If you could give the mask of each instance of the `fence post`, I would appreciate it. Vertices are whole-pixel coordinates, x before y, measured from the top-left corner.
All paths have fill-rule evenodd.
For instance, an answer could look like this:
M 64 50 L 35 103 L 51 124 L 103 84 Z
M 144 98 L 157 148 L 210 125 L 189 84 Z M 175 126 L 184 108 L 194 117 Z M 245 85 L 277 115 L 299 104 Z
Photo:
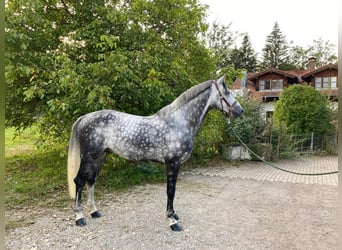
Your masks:
M 310 149 L 312 153 L 313 150 L 313 142 L 314 138 L 314 134 L 312 131 L 311 136 L 311 140 Z

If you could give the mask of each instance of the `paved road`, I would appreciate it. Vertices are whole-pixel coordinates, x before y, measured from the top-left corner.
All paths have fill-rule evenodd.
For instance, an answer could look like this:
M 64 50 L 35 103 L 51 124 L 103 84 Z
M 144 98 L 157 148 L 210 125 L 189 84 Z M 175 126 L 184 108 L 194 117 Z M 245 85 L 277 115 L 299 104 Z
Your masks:
M 338 174 L 334 174 L 319 176 L 308 176 L 291 174 L 273 168 L 262 162 L 248 162 L 238 163 L 234 166 L 230 163 L 222 161 L 214 164 L 216 167 L 208 168 L 209 167 L 201 168 L 194 168 L 183 171 L 181 175 L 186 175 L 191 174 L 196 175 L 200 174 L 201 175 L 233 178 L 252 179 L 260 181 L 272 181 L 309 184 L 328 185 L 337 186 L 338 182 Z M 316 156 L 310 156 L 308 157 L 302 157 L 292 160 L 288 160 L 274 163 L 272 163 L 278 167 L 288 170 L 301 173 L 315 173 L 332 172 L 338 170 L 338 156 L 326 156 L 322 157 Z

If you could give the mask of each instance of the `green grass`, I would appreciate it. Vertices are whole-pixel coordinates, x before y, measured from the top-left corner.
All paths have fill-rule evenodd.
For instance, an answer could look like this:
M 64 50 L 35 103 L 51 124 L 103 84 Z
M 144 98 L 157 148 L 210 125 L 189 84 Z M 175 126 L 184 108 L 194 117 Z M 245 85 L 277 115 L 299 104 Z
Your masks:
M 66 160 L 66 156 L 61 154 L 62 149 L 59 147 L 48 150 L 39 149 L 35 149 L 34 145 L 27 144 L 22 154 L 20 154 L 20 150 L 17 150 L 15 154 L 11 153 L 6 159 L 5 190 L 5 201 L 6 207 L 22 207 L 34 205 L 47 206 L 47 205 L 56 206 L 66 201 L 67 199 L 66 192 L 67 188 L 66 183 L 66 168 L 65 164 Z
M 19 136 L 15 136 L 15 130 L 11 128 L 6 129 L 5 147 L 6 151 L 5 200 L 6 209 L 28 207 L 26 206 L 60 207 L 70 205 L 70 200 L 68 195 L 66 162 L 67 160 L 66 145 L 52 145 L 49 147 L 34 147 L 39 139 L 39 133 L 37 127 L 32 127 L 22 132 Z M 146 183 L 156 183 L 165 181 L 165 171 L 163 166 L 159 164 L 141 163 L 132 163 L 111 155 L 108 158 L 104 167 L 100 173 L 96 186 L 96 197 L 101 199 L 102 193 L 126 190 L 135 185 L 140 185 Z
M 98 183 L 97 188 L 102 187 L 106 189 L 113 190 L 124 190 L 135 185 L 139 185 L 147 183 L 158 183 L 164 181 L 166 181 L 164 172 L 165 174 L 164 166 L 160 164 L 143 162 L 138 162 L 130 163 L 126 160 L 120 159 L 121 163 L 117 163 L 119 158 L 111 155 L 111 159 L 108 159 L 98 179 Z
M 7 128 L 5 131 L 5 145 L 6 157 L 16 155 L 20 155 L 24 154 L 29 153 L 35 148 L 35 145 L 39 145 L 39 134 L 38 129 L 35 125 L 31 127 L 26 129 L 26 130 L 18 132 L 15 128 Z

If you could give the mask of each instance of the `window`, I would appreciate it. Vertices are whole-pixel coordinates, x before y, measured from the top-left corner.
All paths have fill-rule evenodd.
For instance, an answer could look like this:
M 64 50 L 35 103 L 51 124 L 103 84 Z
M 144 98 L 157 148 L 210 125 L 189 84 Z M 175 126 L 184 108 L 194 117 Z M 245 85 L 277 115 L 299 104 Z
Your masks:
M 337 88 L 337 77 L 331 77 L 331 88 Z
M 265 88 L 265 81 L 264 80 L 260 80 L 259 83 L 259 90 L 264 90 Z
M 265 90 L 270 90 L 271 88 L 270 84 L 270 80 L 265 80 Z
M 281 79 L 277 79 L 279 80 L 272 80 L 272 89 L 275 90 L 281 90 L 283 87 L 283 80 Z
M 322 89 L 337 88 L 337 77 L 335 76 L 333 77 L 315 77 L 315 88 L 318 89 Z
M 283 89 L 283 79 L 275 79 L 271 80 L 259 80 L 259 87 L 260 91 L 276 90 L 280 90 Z
M 323 88 L 327 89 L 328 87 L 329 89 L 329 77 L 323 77 Z
M 316 77 L 315 80 L 315 87 L 316 89 L 320 89 L 322 86 L 322 78 L 320 77 Z
M 260 89 L 261 90 L 270 90 L 270 80 L 261 80 L 259 81 Z

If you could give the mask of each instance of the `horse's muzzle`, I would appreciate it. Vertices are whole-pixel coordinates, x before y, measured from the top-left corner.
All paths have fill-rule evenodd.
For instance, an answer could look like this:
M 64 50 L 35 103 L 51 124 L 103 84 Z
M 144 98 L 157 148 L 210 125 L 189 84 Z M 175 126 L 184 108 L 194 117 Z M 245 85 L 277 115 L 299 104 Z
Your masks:
M 232 114 L 234 118 L 236 118 L 240 116 L 243 112 L 243 108 L 240 106 L 234 106 L 232 110 L 231 111 Z

